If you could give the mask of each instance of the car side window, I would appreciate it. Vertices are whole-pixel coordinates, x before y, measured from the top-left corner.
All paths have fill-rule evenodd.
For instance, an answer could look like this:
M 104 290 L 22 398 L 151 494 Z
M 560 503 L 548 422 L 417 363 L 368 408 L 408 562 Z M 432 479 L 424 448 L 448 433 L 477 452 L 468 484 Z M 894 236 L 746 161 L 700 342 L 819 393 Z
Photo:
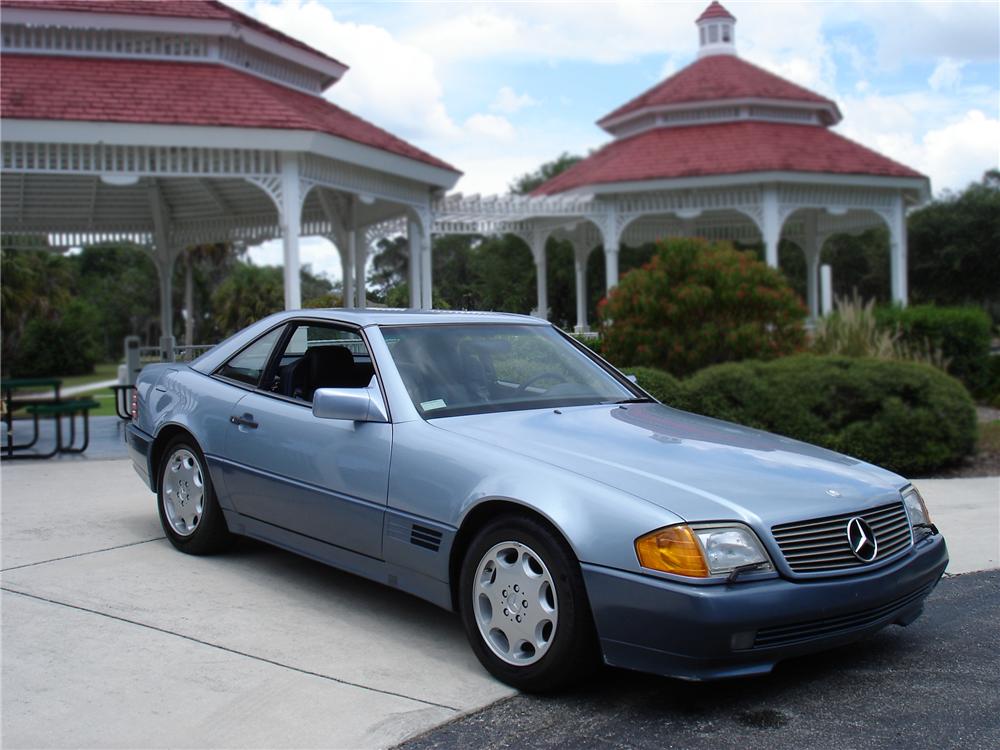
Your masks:
M 257 386 L 276 343 L 284 330 L 283 325 L 265 334 L 233 357 L 217 370 L 217 374 L 223 377 L 253 386 Z
M 311 323 L 296 324 L 276 362 L 275 375 L 268 390 L 284 396 L 310 403 L 317 388 L 360 388 L 368 386 L 374 374 L 371 358 L 364 341 L 358 333 L 333 326 Z

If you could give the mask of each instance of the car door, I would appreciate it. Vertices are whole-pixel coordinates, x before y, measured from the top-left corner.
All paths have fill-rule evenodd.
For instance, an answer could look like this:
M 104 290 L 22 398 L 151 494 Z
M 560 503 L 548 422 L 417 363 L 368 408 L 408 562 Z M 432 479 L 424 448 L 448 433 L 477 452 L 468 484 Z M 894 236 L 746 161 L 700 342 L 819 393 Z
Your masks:
M 374 370 L 366 344 L 358 331 L 316 321 L 295 321 L 288 327 L 261 381 L 267 385 L 248 392 L 235 405 L 225 446 L 228 467 L 225 474 L 230 501 L 239 513 L 260 521 L 372 557 L 380 557 L 383 518 L 386 505 L 392 429 L 390 424 L 316 418 L 311 410 L 312 392 L 319 387 L 367 387 Z

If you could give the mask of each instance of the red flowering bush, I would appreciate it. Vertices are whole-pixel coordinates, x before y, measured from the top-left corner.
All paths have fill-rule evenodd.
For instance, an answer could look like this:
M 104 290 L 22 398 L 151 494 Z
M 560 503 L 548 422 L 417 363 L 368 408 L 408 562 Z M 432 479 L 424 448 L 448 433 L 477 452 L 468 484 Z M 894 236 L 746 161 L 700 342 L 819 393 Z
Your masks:
M 622 277 L 617 287 L 600 303 L 598 311 L 601 322 L 603 355 L 620 367 L 630 365 L 658 367 L 680 377 L 712 364 L 744 359 L 768 359 L 794 352 L 802 347 L 805 337 L 803 322 L 807 311 L 780 271 L 772 269 L 749 252 L 738 251 L 729 243 L 686 238 L 662 241 L 650 262 Z

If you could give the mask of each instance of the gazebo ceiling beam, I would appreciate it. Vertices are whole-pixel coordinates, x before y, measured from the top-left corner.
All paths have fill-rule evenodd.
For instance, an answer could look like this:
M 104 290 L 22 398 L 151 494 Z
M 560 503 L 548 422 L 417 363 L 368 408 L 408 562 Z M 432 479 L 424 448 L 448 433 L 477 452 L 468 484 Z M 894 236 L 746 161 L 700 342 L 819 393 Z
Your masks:
M 234 208 L 209 179 L 201 178 L 198 183 L 216 206 L 221 214 L 226 215 L 232 215 L 236 213 Z

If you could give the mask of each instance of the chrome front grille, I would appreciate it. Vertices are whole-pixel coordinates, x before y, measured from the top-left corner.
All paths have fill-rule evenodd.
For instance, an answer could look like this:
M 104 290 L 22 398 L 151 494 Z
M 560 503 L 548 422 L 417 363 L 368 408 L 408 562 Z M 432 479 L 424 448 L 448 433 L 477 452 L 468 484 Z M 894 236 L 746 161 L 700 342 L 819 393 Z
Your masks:
M 912 533 L 904 505 L 901 501 L 865 511 L 840 514 L 835 516 L 783 524 L 772 527 L 772 533 L 791 570 L 796 573 L 810 573 L 852 569 L 878 562 L 912 545 Z M 847 533 L 848 520 L 857 516 L 868 523 L 876 537 L 878 545 L 877 556 L 869 563 L 862 562 L 852 552 Z

